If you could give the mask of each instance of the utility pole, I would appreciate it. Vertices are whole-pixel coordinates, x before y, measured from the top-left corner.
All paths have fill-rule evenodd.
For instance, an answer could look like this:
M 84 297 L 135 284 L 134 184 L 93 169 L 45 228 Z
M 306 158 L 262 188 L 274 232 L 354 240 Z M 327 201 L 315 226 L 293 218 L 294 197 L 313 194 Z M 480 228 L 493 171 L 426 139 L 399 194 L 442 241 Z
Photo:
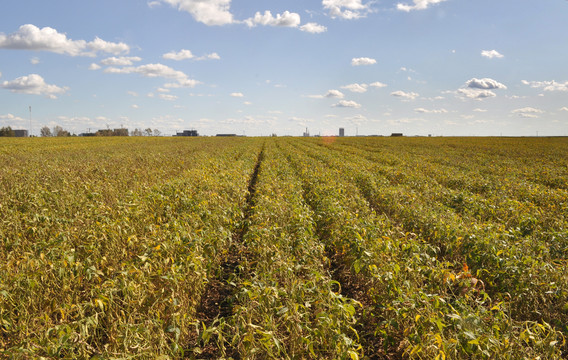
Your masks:
M 32 108 L 30 104 L 29 108 L 30 116 L 30 130 L 29 137 L 33 136 L 32 135 Z

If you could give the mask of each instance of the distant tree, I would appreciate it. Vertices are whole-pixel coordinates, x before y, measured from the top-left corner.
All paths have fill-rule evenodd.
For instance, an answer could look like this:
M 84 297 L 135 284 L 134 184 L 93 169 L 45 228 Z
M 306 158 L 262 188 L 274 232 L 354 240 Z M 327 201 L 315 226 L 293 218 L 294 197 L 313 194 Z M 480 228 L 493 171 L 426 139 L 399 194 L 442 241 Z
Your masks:
M 152 136 L 152 130 L 151 128 L 147 128 L 146 130 L 145 128 L 145 135 L 148 136 Z
M 52 136 L 58 137 L 60 132 L 64 131 L 64 130 L 61 126 L 57 125 L 58 126 L 53 127 L 52 134 Z
M 96 136 L 113 136 L 113 131 L 110 129 L 101 129 L 96 132 Z
M 15 137 L 15 133 L 9 125 L 8 127 L 4 127 L 0 128 L 0 137 Z
M 67 137 L 71 136 L 70 132 L 66 130 L 62 130 L 58 132 L 57 137 Z
M 52 135 L 52 133 L 49 127 L 45 126 L 41 128 L 40 133 L 42 137 L 51 137 Z
M 153 136 L 160 136 L 161 134 L 161 133 L 158 129 L 154 129 L 153 132 Z
M 124 128 L 120 128 L 118 129 L 114 129 L 112 135 L 115 136 L 128 136 L 128 129 Z
M 131 132 L 131 136 L 143 136 L 143 133 L 141 129 L 137 128 L 132 131 Z

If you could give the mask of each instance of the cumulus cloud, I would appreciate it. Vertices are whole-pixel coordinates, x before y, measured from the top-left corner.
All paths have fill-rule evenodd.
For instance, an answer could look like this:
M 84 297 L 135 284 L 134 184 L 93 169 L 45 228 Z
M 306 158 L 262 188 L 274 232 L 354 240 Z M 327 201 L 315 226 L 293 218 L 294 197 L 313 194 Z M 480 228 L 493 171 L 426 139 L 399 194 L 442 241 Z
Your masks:
M 161 93 L 161 94 L 158 95 L 159 98 L 163 100 L 170 101 L 174 101 L 178 99 L 178 97 L 174 95 Z
M 369 85 L 369 86 L 377 88 L 381 88 L 386 87 L 389 85 L 379 82 L 374 82 L 370 84 Z
M 495 50 L 483 50 L 481 53 L 482 56 L 490 59 L 497 58 L 503 58 L 504 56 L 497 51 Z
M 286 11 L 282 14 L 278 14 L 274 17 L 271 12 L 267 10 L 264 14 L 256 12 L 255 17 L 244 20 L 245 24 L 251 27 L 258 25 L 268 26 L 287 27 L 298 27 L 301 21 L 299 14 Z
M 203 56 L 199 57 L 195 57 L 195 56 L 191 51 L 186 49 L 183 49 L 178 52 L 173 51 L 165 54 L 161 57 L 168 60 L 180 61 L 189 59 L 200 60 L 219 60 L 220 56 L 216 53 L 207 54 Z
M 339 101 L 339 102 L 333 105 L 332 106 L 332 107 L 351 108 L 359 108 L 362 106 L 354 101 L 342 100 Z
M 162 57 L 165 59 L 178 61 L 195 58 L 194 57 L 194 56 L 190 50 L 183 49 L 178 52 L 173 51 L 165 54 Z
M 346 89 L 352 92 L 361 93 L 363 93 L 367 91 L 368 86 L 367 84 L 363 84 L 353 83 L 355 84 L 351 84 L 343 86 L 340 88 Z
M 221 25 L 230 24 L 234 22 L 233 16 L 230 11 L 231 0 L 210 0 L 206 1 L 202 0 L 161 0 L 162 3 L 165 3 L 175 8 L 179 11 L 183 11 L 191 14 L 194 19 L 207 25 Z
M 310 22 L 311 23 L 307 23 L 304 25 L 300 26 L 300 30 L 305 32 L 312 33 L 322 33 L 327 31 L 327 28 L 324 26 L 316 23 Z
M 565 111 L 568 112 L 568 107 L 563 107 L 559 110 L 561 111 Z
M 545 112 L 543 110 L 531 107 L 526 107 L 524 108 L 517 109 L 512 111 L 513 114 L 517 114 L 519 117 L 526 118 L 539 118 L 538 114 L 541 114 Z
M 244 94 L 239 92 L 234 92 L 229 95 L 232 97 L 244 97 Z
M 76 40 L 68 39 L 66 34 L 60 33 L 55 29 L 48 27 L 40 28 L 31 24 L 21 25 L 17 32 L 7 35 L 0 33 L 0 48 L 9 49 L 23 50 L 46 51 L 73 56 L 94 56 L 99 52 L 110 53 L 116 55 L 129 52 L 129 46 L 123 43 L 114 43 L 105 41 L 97 37 L 93 41 L 89 42 L 82 40 Z
M 167 88 L 193 87 L 201 83 L 197 80 L 191 79 L 184 73 L 162 64 L 157 63 L 155 64 L 151 64 L 141 65 L 136 67 L 130 66 L 120 68 L 114 67 L 109 67 L 104 70 L 105 73 L 122 74 L 138 74 L 145 77 L 154 78 L 159 77 L 169 79 L 173 79 L 177 81 L 176 83 L 170 83 L 163 85 Z
M 140 57 L 111 57 L 109 58 L 101 60 L 101 64 L 108 66 L 126 66 L 133 65 L 134 62 L 138 62 L 142 60 Z
M 11 81 L 4 81 L 1 85 L 2 88 L 9 90 L 14 93 L 18 93 L 38 95 L 42 95 L 51 99 L 56 99 L 58 94 L 64 94 L 68 89 L 45 83 L 45 80 L 40 75 L 34 74 L 29 74 L 31 75 L 20 77 Z
M 476 79 L 478 78 L 473 78 L 466 82 L 463 88 L 457 90 L 457 94 L 472 99 L 476 99 L 480 100 L 497 96 L 493 90 L 507 89 L 507 86 L 492 79 L 488 78 Z
M 483 113 L 488 111 L 489 110 L 477 108 L 472 111 L 477 112 L 481 112 Z
M 408 100 L 412 100 L 416 99 L 419 95 L 418 93 L 412 92 L 406 92 L 398 90 L 400 91 L 391 92 L 391 96 L 402 98 Z
M 457 93 L 471 99 L 483 99 L 487 98 L 496 97 L 497 95 L 492 91 L 488 90 L 484 90 L 467 88 L 461 88 L 463 89 L 458 89 Z
M 340 98 L 340 99 L 344 97 L 344 94 L 338 90 L 332 89 L 333 90 L 329 90 L 324 96 L 327 98 Z
M 409 12 L 415 10 L 423 10 L 427 9 L 430 5 L 437 4 L 445 1 L 447 0 L 413 0 L 414 5 L 410 5 L 399 3 L 397 5 L 397 9 L 401 11 Z
M 374 59 L 366 57 L 362 57 L 360 58 L 353 58 L 350 65 L 355 66 L 371 65 L 376 64 L 377 61 Z
M 355 19 L 361 18 L 371 11 L 369 3 L 363 4 L 361 0 L 323 0 L 322 2 L 323 8 L 329 12 L 329 14 L 332 18 Z
M 330 90 L 324 95 L 310 95 L 307 97 L 312 98 L 318 99 L 329 98 L 337 98 L 341 99 L 345 96 L 344 95 L 341 91 L 333 89 L 331 90 Z
M 93 63 L 89 66 L 89 70 L 93 70 L 94 71 L 98 70 L 102 68 L 101 66 L 95 63 Z
M 14 121 L 19 122 L 26 121 L 26 119 L 16 116 L 10 113 L 4 115 L 0 115 L 0 119 L 10 121 Z
M 485 78 L 481 79 L 474 78 L 466 82 L 466 86 L 467 88 L 476 89 L 486 90 L 497 89 L 508 89 L 505 85 L 498 82 L 494 80 L 489 78 Z
M 423 108 L 417 108 L 413 110 L 418 113 L 433 114 L 440 114 L 447 113 L 449 112 L 445 109 L 434 109 L 430 110 Z
M 530 81 L 522 80 L 523 85 L 528 85 L 533 88 L 540 88 L 544 90 L 545 91 L 551 91 L 549 92 L 557 91 L 561 91 L 565 92 L 568 91 L 568 81 L 567 81 L 563 83 L 556 82 L 555 80 L 549 81 Z
M 38 57 L 34 57 L 30 59 L 30 62 L 32 65 L 36 65 L 40 63 L 40 59 Z

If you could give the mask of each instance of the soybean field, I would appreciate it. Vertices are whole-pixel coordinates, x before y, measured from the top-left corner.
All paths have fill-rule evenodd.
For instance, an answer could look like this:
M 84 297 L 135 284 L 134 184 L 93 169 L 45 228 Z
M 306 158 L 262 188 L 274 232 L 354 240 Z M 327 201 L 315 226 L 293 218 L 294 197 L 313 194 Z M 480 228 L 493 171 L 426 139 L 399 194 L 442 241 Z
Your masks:
M 0 358 L 127 359 L 562 359 L 568 355 L 568 138 L 389 138 L 378 137 L 316 138 L 212 138 L 119 137 L 113 138 L 62 138 L 0 139 Z

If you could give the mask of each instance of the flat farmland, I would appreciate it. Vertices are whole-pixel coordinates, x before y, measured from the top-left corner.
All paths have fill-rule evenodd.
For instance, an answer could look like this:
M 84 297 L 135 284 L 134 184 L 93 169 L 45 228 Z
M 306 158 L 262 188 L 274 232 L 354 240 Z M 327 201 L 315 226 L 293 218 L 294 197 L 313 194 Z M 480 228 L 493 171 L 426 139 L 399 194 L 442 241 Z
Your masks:
M 336 138 L 114 138 L 0 139 L 0 358 L 168 359 L 562 359 L 568 355 L 568 138 L 392 138 L 370 137 Z

